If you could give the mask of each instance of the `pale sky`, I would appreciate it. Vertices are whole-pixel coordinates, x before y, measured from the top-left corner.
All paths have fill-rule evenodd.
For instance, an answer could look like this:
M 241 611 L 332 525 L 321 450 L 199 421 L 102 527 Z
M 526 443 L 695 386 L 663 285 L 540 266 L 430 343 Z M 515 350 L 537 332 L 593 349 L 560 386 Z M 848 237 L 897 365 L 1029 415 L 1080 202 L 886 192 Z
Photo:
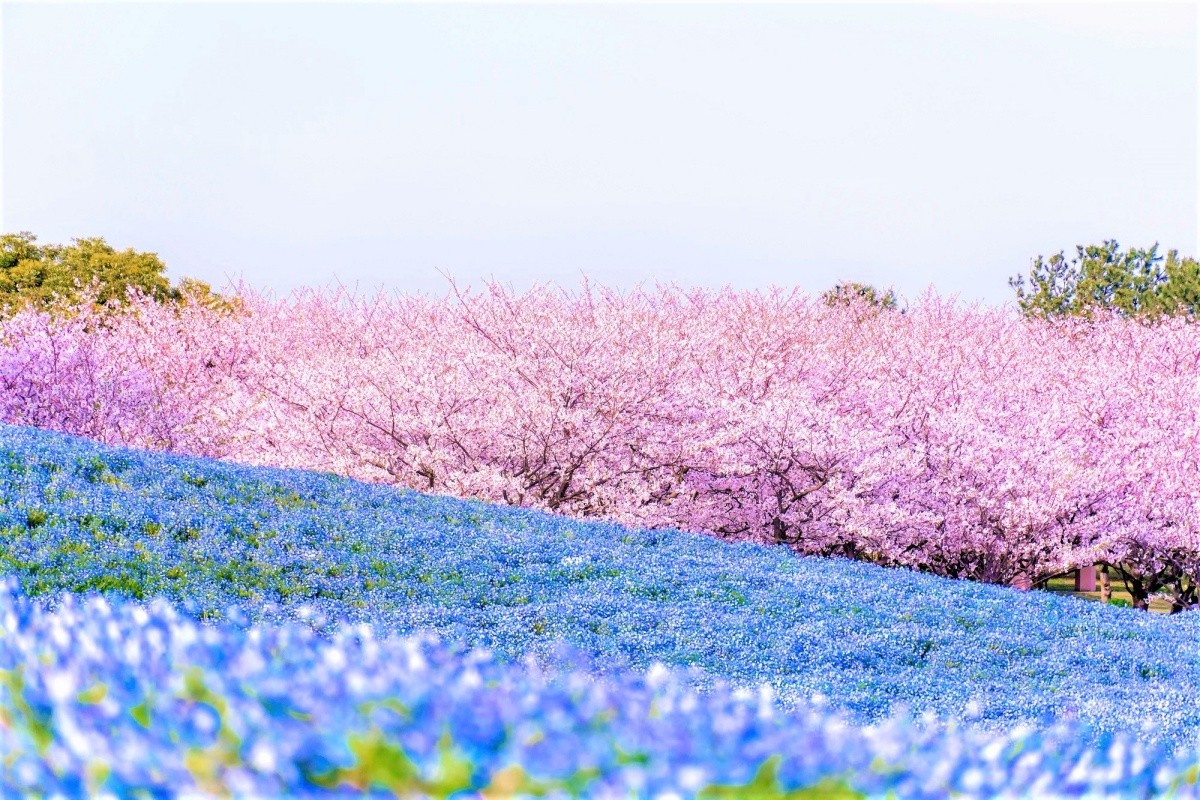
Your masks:
M 1200 256 L 1197 240 L 1197 13 L 1195 4 L 520 5 L 406 4 L 58 4 L 2 2 L 3 232 L 31 230 L 45 243 L 101 235 L 115 246 L 158 252 L 175 278 L 187 274 L 223 287 L 231 277 L 281 294 L 302 285 L 445 293 L 441 270 L 471 286 L 490 276 L 522 289 L 545 280 L 574 288 L 585 273 L 592 283 L 624 288 L 661 281 L 715 287 L 798 286 L 815 294 L 844 279 L 873 283 L 914 299 L 932 284 L 940 294 L 997 304 L 1012 300 L 1007 276 L 1028 269 L 1030 257 L 1114 237 L 1124 246 L 1161 246 Z

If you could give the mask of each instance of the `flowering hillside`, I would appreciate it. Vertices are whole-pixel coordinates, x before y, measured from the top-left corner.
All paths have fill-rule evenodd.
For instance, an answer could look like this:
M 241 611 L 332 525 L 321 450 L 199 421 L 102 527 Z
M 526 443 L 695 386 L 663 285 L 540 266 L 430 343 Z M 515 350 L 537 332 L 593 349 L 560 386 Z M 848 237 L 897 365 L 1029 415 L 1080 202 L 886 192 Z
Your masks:
M 1166 617 L 835 559 L 798 557 L 788 550 L 667 530 L 637 529 L 360 483 L 346 478 L 122 449 L 28 428 L 0 426 L 0 571 L 18 582 L 0 596 L 0 748 L 7 788 L 78 791 L 189 786 L 259 794 L 334 786 L 439 792 L 549 790 L 593 794 L 674 789 L 688 794 L 760 781 L 762 787 L 912 796 L 1043 794 L 1149 795 L 1173 786 L 1182 797 L 1195 795 L 1200 725 L 1193 712 L 1200 689 L 1200 617 Z M 65 592 L 106 592 L 108 604 L 79 605 Z M 424 632 L 447 644 L 399 638 Z
M 60 316 L 28 309 L 0 322 L 0 420 L 84 435 L 102 441 L 274 466 L 316 469 L 403 487 L 634 525 L 706 532 L 726 539 L 787 544 L 802 554 L 834 555 L 990 583 L 1032 582 L 1098 563 L 1109 565 L 1141 608 L 1160 593 L 1179 611 L 1200 606 L 1200 340 L 1199 327 L 1176 318 L 1153 325 L 1120 318 L 1037 320 L 998 310 L 962 308 L 930 296 L 903 313 L 853 303 L 828 305 L 796 293 L 586 291 L 576 297 L 540 288 L 519 297 L 493 285 L 483 294 L 365 299 L 311 292 L 278 302 L 243 292 L 226 308 L 163 306 L 144 299 L 103 313 L 91 305 Z

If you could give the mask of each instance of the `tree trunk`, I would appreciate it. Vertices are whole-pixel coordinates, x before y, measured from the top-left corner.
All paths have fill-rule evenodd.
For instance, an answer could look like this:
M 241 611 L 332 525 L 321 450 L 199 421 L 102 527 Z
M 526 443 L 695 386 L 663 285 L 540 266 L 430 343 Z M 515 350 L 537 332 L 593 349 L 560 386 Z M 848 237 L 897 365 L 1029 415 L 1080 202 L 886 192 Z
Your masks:
M 1108 565 L 1102 565 L 1100 569 L 1100 582 L 1101 602 L 1106 603 L 1110 602 L 1112 595 L 1112 591 Z
M 1198 594 L 1196 584 L 1185 585 L 1183 579 L 1177 579 L 1174 589 L 1173 594 L 1174 595 L 1169 613 L 1173 614 L 1192 609 L 1196 607 Z
M 1133 607 L 1138 610 L 1149 611 L 1149 600 L 1151 592 L 1156 588 L 1153 577 L 1149 582 L 1144 583 L 1141 579 L 1134 578 L 1125 573 L 1123 577 L 1126 588 L 1131 594 Z

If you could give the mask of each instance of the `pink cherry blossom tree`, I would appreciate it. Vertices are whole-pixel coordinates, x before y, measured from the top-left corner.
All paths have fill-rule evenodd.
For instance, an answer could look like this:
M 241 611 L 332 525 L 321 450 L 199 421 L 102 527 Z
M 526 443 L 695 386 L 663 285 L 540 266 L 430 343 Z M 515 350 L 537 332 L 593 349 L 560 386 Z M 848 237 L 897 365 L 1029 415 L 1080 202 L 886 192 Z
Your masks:
M 445 298 L 305 291 L 279 301 L 241 288 L 230 309 L 195 303 L 166 306 L 135 296 L 123 308 L 20 312 L 0 322 L 0 418 L 120 443 L 271 465 L 317 469 L 418 489 L 653 527 L 672 527 L 996 583 L 1038 582 L 1076 568 L 1107 564 L 1144 608 L 1155 593 L 1167 593 L 1176 609 L 1195 607 L 1200 576 L 1200 334 L 1181 317 L 1149 324 L 1114 317 L 1052 321 L 1023 318 L 1011 310 L 963 307 L 929 293 L 905 312 L 854 301 L 831 304 L 789 291 L 743 292 L 657 288 L 623 293 L 586 286 L 575 295 L 541 286 L 519 295 L 493 284 L 471 293 L 452 283 Z

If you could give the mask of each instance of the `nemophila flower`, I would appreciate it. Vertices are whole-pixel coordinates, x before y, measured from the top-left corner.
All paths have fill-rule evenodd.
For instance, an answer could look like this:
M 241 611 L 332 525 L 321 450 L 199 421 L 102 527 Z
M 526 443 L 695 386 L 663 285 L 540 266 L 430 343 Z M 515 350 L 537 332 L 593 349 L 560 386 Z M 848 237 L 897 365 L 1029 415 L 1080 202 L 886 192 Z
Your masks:
M 110 764 L 108 788 L 192 786 L 198 770 L 248 794 L 359 785 L 369 753 L 405 754 L 423 781 L 441 773 L 467 774 L 473 791 L 493 780 L 528 780 L 535 789 L 574 779 L 601 791 L 694 792 L 693 782 L 742 787 L 762 777 L 796 788 L 844 778 L 864 793 L 941 796 L 954 786 L 969 794 L 1150 794 L 1180 779 L 1197 755 L 1198 621 L 1190 615 L 1162 617 L 833 559 L 799 558 L 789 551 L 668 531 L 651 532 L 411 493 L 318 475 L 119 450 L 29 429 L 0 427 L 0 448 L 35 466 L 0 487 L 0 510 L 37 498 L 47 518 L 3 529 L 3 569 L 19 581 L 0 606 L 3 728 L 16 787 L 96 788 L 88 757 Z M 454 645 L 404 637 L 425 630 Z M 74 592 L 107 596 L 78 604 Z
M 7 627 L 0 652 L 6 675 L 36 669 L 46 630 L 67 621 L 79 631 L 134 639 L 165 627 L 178 649 L 156 654 L 146 647 L 133 686 L 109 680 L 110 662 L 64 651 L 60 668 L 73 670 L 77 684 L 118 686 L 112 694 L 129 712 L 106 722 L 79 716 L 72 722 L 74 736 L 99 735 L 98 741 L 140 742 L 141 756 L 97 772 L 97 759 L 117 759 L 123 752 L 68 747 L 61 724 L 70 712 L 61 678 L 5 685 L 7 708 L 21 709 L 2 730 L 14 769 L 4 774 L 5 789 L 55 792 L 225 790 L 252 793 L 307 793 L 324 787 L 396 789 L 404 779 L 410 789 L 447 779 L 449 765 L 463 791 L 479 790 L 504 776 L 522 775 L 528 787 L 572 787 L 599 796 L 631 789 L 658 796 L 688 796 L 712 786 L 746 786 L 767 774 L 782 789 L 839 780 L 868 795 L 897 791 L 915 797 L 1023 795 L 1036 788 L 1063 795 L 1144 796 L 1177 782 L 1181 797 L 1195 793 L 1179 776 L 1187 763 L 1156 753 L 1128 758 L 1140 745 L 1118 737 L 1090 747 L 1071 724 L 999 735 L 967 728 L 922 726 L 900 717 L 865 730 L 815 707 L 763 714 L 769 696 L 722 684 L 698 694 L 679 673 L 658 665 L 647 674 L 623 670 L 600 679 L 589 673 L 501 661 L 486 653 L 419 638 L 377 640 L 358 626 L 325 639 L 296 627 L 242 629 L 225 624 L 201 629 L 159 602 L 149 609 L 124 602 L 80 604 L 67 595 L 56 610 L 14 593 L 11 583 L 0 601 Z M 264 716 L 254 713 L 281 685 L 293 689 L 321 686 L 333 691 L 296 691 L 273 702 L 288 704 L 287 714 Z M 350 705 L 336 690 L 352 669 L 374 688 Z M 227 654 L 258 650 L 257 658 L 237 657 L 247 668 L 233 681 L 220 670 Z M 479 739 L 480 731 L 503 726 L 504 737 Z M 587 662 L 582 654 L 562 652 L 563 664 Z M 54 710 L 40 718 L 24 710 L 42 708 L 48 698 Z M 76 706 L 88 706 L 98 695 L 79 693 Z M 379 656 L 367 666 L 358 656 L 369 649 Z M 388 767 L 376 759 L 389 752 Z

